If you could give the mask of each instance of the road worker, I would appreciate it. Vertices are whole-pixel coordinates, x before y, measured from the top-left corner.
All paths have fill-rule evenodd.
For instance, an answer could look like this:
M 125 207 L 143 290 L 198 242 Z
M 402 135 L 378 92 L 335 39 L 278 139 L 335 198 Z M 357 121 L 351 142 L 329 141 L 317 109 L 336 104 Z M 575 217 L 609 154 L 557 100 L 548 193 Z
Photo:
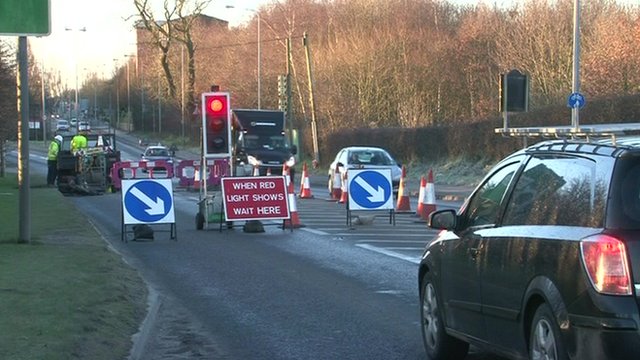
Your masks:
M 77 154 L 87 148 L 88 145 L 86 136 L 84 135 L 85 131 L 80 131 L 72 138 L 71 145 L 71 151 L 73 154 Z
M 47 158 L 48 171 L 47 176 L 47 186 L 54 187 L 56 182 L 57 174 L 57 161 L 58 155 L 63 139 L 61 135 L 56 135 L 49 145 L 49 148 Z

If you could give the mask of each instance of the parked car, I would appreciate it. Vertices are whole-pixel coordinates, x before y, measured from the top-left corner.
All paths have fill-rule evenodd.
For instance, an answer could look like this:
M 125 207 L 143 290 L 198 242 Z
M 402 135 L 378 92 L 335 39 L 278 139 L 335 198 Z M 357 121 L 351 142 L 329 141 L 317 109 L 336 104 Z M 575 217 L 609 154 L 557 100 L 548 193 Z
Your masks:
M 400 165 L 384 148 L 375 147 L 351 146 L 353 147 L 346 147 L 340 150 L 333 161 L 329 166 L 328 173 L 328 189 L 330 194 L 332 192 L 334 175 L 337 168 L 341 175 L 350 169 L 383 169 L 387 168 L 391 169 L 392 185 L 394 192 L 397 192 L 402 172 Z
M 144 161 L 156 161 L 163 160 L 168 162 L 170 166 L 173 166 L 173 159 L 171 151 L 166 147 L 162 145 L 151 145 L 153 146 L 148 146 L 145 150 L 141 155 L 141 159 Z M 165 169 L 161 167 L 155 168 L 154 166 L 154 170 L 162 170 Z
M 63 119 L 59 119 L 56 123 L 56 131 L 59 132 L 66 132 L 70 130 L 70 126 L 68 121 Z
M 427 244 L 418 271 L 422 333 L 425 347 L 430 360 L 464 359 L 470 344 L 515 359 L 639 359 L 640 352 L 640 141 L 628 142 L 618 139 L 615 146 L 612 141 L 594 142 L 575 140 L 546 141 L 526 148 L 507 157 L 493 168 L 458 211 L 445 209 L 430 214 L 429 227 L 442 230 Z

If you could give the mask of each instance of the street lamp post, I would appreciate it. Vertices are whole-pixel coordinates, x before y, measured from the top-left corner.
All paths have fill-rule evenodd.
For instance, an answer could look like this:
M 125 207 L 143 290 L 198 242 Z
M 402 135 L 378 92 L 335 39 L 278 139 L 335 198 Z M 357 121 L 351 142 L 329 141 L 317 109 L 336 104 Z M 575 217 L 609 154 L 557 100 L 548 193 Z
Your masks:
M 119 129 L 120 115 L 119 91 L 119 86 L 118 65 L 118 59 L 113 59 L 116 65 L 116 71 L 115 75 L 116 79 L 116 129 Z
M 243 10 L 252 12 L 256 14 L 258 23 L 257 26 L 257 50 L 258 54 L 257 55 L 257 99 L 258 109 L 261 109 L 261 19 L 259 10 L 248 8 L 242 8 Z M 236 7 L 233 5 L 226 5 L 226 8 L 232 9 Z
M 78 103 L 78 71 L 77 54 L 74 54 L 75 62 L 75 105 L 74 105 L 76 113 L 76 118 L 78 118 L 78 110 L 79 112 Z M 65 31 L 75 31 L 86 32 L 86 27 L 79 28 L 77 29 L 66 27 L 65 26 Z M 77 48 L 74 41 L 74 49 L 76 49 Z M 75 50 L 74 53 L 76 52 Z

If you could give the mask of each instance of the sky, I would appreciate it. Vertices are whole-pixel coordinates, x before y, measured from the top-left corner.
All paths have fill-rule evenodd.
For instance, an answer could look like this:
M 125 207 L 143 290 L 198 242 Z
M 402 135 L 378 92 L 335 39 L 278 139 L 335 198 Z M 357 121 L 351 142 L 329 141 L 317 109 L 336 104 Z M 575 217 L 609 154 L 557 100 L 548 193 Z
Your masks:
M 51 8 L 51 35 L 44 37 L 28 37 L 37 61 L 40 62 L 47 72 L 59 72 L 69 88 L 74 88 L 78 77 L 80 84 L 87 75 L 95 72 L 100 77 L 110 77 L 115 68 L 116 61 L 121 64 L 125 62 L 127 54 L 135 55 L 136 49 L 133 27 L 136 11 L 132 0 L 50 0 Z M 209 6 L 203 13 L 210 16 L 229 21 L 231 26 L 238 26 L 252 17 L 252 10 L 258 9 L 262 5 L 270 3 L 275 0 L 213 0 Z M 506 5 L 525 1 L 523 0 L 450 0 L 450 2 L 463 5 L 483 2 L 491 4 Z M 153 10 L 160 11 L 164 0 L 149 0 L 158 7 Z M 638 4 L 638 0 L 617 0 L 618 3 L 631 4 Z M 233 9 L 226 8 L 227 5 L 234 5 Z M 582 3 L 590 0 L 581 0 Z
M 116 66 L 116 62 L 122 64 L 126 62 L 126 55 L 136 55 L 136 39 L 133 27 L 136 11 L 133 0 L 50 0 L 51 8 L 51 35 L 44 37 L 28 37 L 37 61 L 41 63 L 47 73 L 60 71 L 64 83 L 70 88 L 76 88 L 76 75 L 81 87 L 82 79 L 95 72 L 100 77 L 110 77 Z M 236 26 L 252 17 L 252 12 L 262 4 L 270 3 L 272 0 L 214 0 L 203 13 L 229 22 L 231 26 Z M 160 17 L 163 0 L 150 0 L 155 6 L 156 16 Z M 234 8 L 225 7 L 232 4 Z

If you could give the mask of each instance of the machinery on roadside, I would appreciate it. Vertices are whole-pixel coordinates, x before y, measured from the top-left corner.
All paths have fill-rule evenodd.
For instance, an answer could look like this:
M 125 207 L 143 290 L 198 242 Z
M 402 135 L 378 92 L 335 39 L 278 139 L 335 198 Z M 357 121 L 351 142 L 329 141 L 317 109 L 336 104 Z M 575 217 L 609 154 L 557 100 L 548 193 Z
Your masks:
M 120 153 L 116 148 L 115 133 L 92 133 L 84 135 L 87 139 L 87 147 L 74 154 L 71 150 L 71 143 L 74 135 L 63 135 L 63 139 L 58 156 L 58 190 L 65 195 L 99 195 L 114 189 L 110 171 L 113 164 L 120 161 Z

